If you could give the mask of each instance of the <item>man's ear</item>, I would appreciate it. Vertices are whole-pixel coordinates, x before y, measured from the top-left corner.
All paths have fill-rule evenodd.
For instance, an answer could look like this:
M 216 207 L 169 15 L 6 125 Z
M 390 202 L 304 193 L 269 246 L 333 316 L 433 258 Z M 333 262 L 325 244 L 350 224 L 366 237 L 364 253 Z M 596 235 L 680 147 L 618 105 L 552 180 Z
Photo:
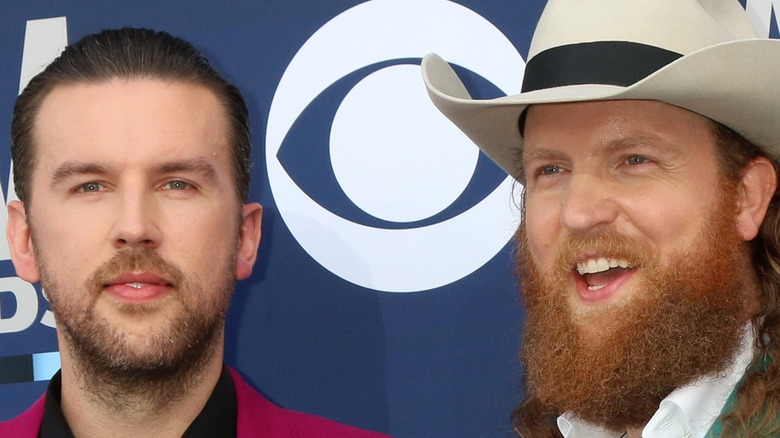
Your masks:
M 240 280 L 248 278 L 252 274 L 252 269 L 257 257 L 257 253 L 261 237 L 262 207 L 259 203 L 251 203 L 243 206 L 243 219 L 241 224 L 236 266 L 236 278 Z
M 771 161 L 764 157 L 759 157 L 748 164 L 743 174 L 738 193 L 737 231 L 744 241 L 749 241 L 755 238 L 765 217 L 768 207 L 777 187 L 777 173 Z
M 34 283 L 39 281 L 40 276 L 35 257 L 31 234 L 27 220 L 25 207 L 24 204 L 18 201 L 12 201 L 7 204 L 8 216 L 8 220 L 6 232 L 6 236 L 9 244 L 11 258 L 18 276 L 27 282 Z

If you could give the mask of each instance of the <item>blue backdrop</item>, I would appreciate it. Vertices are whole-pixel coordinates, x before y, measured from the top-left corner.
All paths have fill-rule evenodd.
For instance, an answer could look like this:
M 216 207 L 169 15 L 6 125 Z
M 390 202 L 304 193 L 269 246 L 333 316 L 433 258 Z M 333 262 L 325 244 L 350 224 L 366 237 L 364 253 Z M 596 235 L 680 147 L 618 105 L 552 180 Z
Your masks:
M 521 397 L 519 361 L 516 354 L 523 319 L 512 269 L 510 238 L 517 221 L 510 181 L 431 108 L 419 77 L 419 58 L 433 51 L 455 63 L 476 97 L 518 93 L 530 38 L 545 1 L 539 0 L 374 0 L 366 2 L 338 0 L 206 1 L 33 0 L 0 5 L 0 131 L 8 133 L 13 103 L 26 74 L 40 67 L 65 36 L 71 41 L 104 28 L 136 26 L 165 30 L 190 41 L 205 52 L 215 66 L 244 92 L 252 116 L 254 169 L 249 199 L 265 205 L 259 260 L 252 278 L 238 284 L 228 319 L 226 361 L 271 399 L 282 406 L 401 437 L 510 437 L 509 414 Z M 3 241 L 0 254 L 0 420 L 15 416 L 40 396 L 57 364 L 57 347 L 51 314 L 40 290 L 16 278 Z M 754 0 L 746 4 L 761 33 L 778 35 L 772 0 Z M 0 147 L 0 181 L 5 202 L 13 197 L 8 150 Z

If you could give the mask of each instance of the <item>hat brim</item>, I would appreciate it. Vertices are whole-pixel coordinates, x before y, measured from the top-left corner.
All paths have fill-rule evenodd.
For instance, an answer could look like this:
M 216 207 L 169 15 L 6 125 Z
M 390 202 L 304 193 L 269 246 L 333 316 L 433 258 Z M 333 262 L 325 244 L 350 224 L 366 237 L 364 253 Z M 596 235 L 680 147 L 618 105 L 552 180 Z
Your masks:
M 517 177 L 520 162 L 519 151 L 523 143 L 518 124 L 520 116 L 527 106 L 535 104 L 624 99 L 657 100 L 690 110 L 730 127 L 748 140 L 765 148 L 772 153 L 780 153 L 780 85 L 778 81 L 780 69 L 780 40 L 763 39 L 733 41 L 705 48 L 681 57 L 628 87 L 594 84 L 572 85 L 544 89 L 493 99 L 472 99 L 465 87 L 448 63 L 435 54 L 429 54 L 422 61 L 423 80 L 434 105 L 508 174 Z

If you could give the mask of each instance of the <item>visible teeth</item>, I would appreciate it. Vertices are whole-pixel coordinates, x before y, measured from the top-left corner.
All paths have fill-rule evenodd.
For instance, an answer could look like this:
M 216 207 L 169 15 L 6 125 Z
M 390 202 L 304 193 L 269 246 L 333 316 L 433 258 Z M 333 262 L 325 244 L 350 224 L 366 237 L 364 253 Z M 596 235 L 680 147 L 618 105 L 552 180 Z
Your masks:
M 137 282 L 132 282 L 134 283 L 125 283 L 126 286 L 132 287 L 138 289 L 139 289 L 149 284 Z
M 619 259 L 605 258 L 592 259 L 587 259 L 589 260 L 577 263 L 577 269 L 580 275 L 591 274 L 607 271 L 612 268 L 628 268 L 630 265 L 628 261 L 624 259 Z

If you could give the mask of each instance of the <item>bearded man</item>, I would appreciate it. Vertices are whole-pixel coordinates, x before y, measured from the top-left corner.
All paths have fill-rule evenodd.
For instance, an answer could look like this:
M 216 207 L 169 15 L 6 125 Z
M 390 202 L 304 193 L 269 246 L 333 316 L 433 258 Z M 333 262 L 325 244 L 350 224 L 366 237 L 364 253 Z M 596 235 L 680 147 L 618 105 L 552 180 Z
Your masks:
M 549 0 L 535 32 L 520 94 L 491 100 L 472 100 L 453 70 L 435 54 L 423 60 L 423 76 L 434 104 L 523 187 L 523 218 L 516 235 L 517 267 L 527 311 L 521 356 L 526 373 L 527 397 L 513 415 L 514 428 L 524 437 L 631 437 L 780 436 L 780 205 L 777 198 L 780 140 L 780 85 L 776 80 L 780 65 L 780 41 L 759 39 L 738 0 Z
M 45 395 L 16 419 L 0 424 L 0 437 L 324 437 L 380 437 L 318 417 L 281 409 L 266 400 L 223 363 L 225 318 L 236 279 L 250 277 L 260 241 L 261 205 L 246 202 L 250 175 L 250 142 L 247 108 L 239 89 L 225 81 L 189 43 L 163 32 L 127 28 L 90 35 L 71 45 L 24 89 L 14 107 L 11 148 L 17 201 L 9 203 L 8 237 L 16 273 L 27 282 L 41 281 L 56 319 L 62 369 L 52 380 Z

